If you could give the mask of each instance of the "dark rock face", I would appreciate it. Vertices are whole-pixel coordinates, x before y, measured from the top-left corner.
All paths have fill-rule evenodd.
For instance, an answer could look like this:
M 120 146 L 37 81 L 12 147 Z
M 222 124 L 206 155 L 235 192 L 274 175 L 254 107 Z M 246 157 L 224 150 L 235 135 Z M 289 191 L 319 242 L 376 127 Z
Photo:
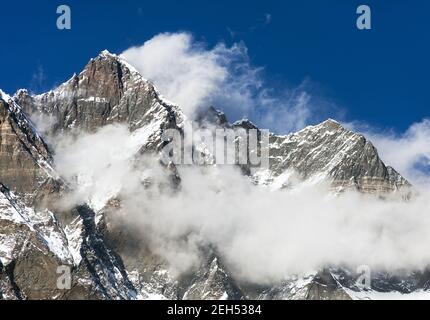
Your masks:
M 257 184 L 276 184 L 279 188 L 291 186 L 291 182 L 288 178 L 292 175 L 299 181 L 312 180 L 316 183 L 325 181 L 330 183 L 333 190 L 338 191 L 353 189 L 365 193 L 371 193 L 380 194 L 402 190 L 406 190 L 412 185 L 392 168 L 385 165 L 380 158 L 376 149 L 364 136 L 350 131 L 334 120 L 330 119 L 320 124 L 308 127 L 298 132 L 283 136 L 271 134 L 269 138 L 269 169 L 253 169 L 251 165 L 245 166 L 243 171 L 252 177 Z M 199 117 L 220 127 L 234 129 L 257 130 L 259 133 L 259 128 L 248 120 L 243 120 L 230 124 L 223 113 L 210 107 L 207 117 Z M 258 146 L 257 153 L 261 152 Z
M 92 132 L 108 124 L 125 123 L 131 131 L 145 130 L 147 138 L 136 157 L 150 153 L 157 154 L 163 144 L 161 133 L 168 128 L 181 128 L 186 120 L 179 107 L 162 100 L 153 85 L 119 57 L 104 52 L 89 62 L 82 72 L 52 91 L 32 97 L 26 90 L 19 90 L 12 99 L 3 96 L 0 100 L 0 181 L 4 183 L 0 191 L 0 298 L 7 299 L 224 299 L 243 299 L 256 297 L 262 299 L 349 299 L 353 296 L 355 276 L 343 270 L 323 270 L 307 277 L 293 278 L 272 286 L 255 288 L 238 282 L 218 256 L 206 247 L 204 262 L 191 274 L 174 277 L 165 261 L 149 250 L 135 232 L 110 219 L 108 206 L 97 212 L 85 204 L 69 209 L 59 209 L 53 204 L 68 192 L 68 187 L 54 171 L 50 151 L 25 114 L 46 116 L 54 120 L 46 134 L 54 135 L 76 129 Z M 242 171 L 259 184 L 271 184 L 280 188 L 291 186 L 290 173 L 298 175 L 301 180 L 329 181 L 336 192 L 351 188 L 363 192 L 377 194 L 396 191 L 409 186 L 408 182 L 393 169 L 382 163 L 374 146 L 362 136 L 349 131 L 331 119 L 323 123 L 286 136 L 270 135 L 270 167 L 266 170 L 244 166 Z M 244 120 L 229 124 L 224 114 L 212 108 L 206 113 L 202 113 L 198 121 L 226 128 L 259 129 L 249 121 Z M 57 289 L 57 267 L 66 265 L 71 267 L 72 282 L 70 291 Z M 395 278 L 378 275 L 374 290 L 402 290 Z M 402 278 L 410 284 L 410 290 L 428 289 L 428 274 L 424 273 L 418 276 Z M 172 164 L 165 169 L 170 170 L 176 185 L 180 185 L 182 179 Z
M 208 109 L 204 109 L 199 112 L 197 118 L 196 116 L 196 121 L 201 125 L 199 126 L 204 127 L 205 124 L 209 124 L 219 126 L 228 126 L 229 124 L 226 115 L 222 112 L 218 110 L 217 110 L 213 107 L 209 107 Z
M 0 288 L 0 293 L 7 299 L 13 298 L 40 299 L 130 299 L 135 297 L 136 293 L 124 270 L 121 259 L 111 250 L 106 246 L 99 230 L 95 223 L 94 212 L 86 206 L 75 207 L 72 212 L 76 217 L 73 222 L 65 226 L 60 224 L 53 213 L 48 211 L 41 212 L 35 211 L 22 203 L 5 187 L 1 185 L 0 202 L 0 260 L 1 264 L 0 283 L 4 283 Z M 70 267 L 71 286 L 68 290 L 58 287 L 59 267 Z
M 28 208 L 13 196 L 7 188 L 0 186 L 0 235 L 2 245 L 0 251 L 1 262 L 3 266 L 0 277 L 6 280 L 9 284 L 4 291 L 5 298 L 15 298 L 40 299 L 44 297 L 54 297 L 60 295 L 56 285 L 57 277 L 57 267 L 62 264 L 68 264 L 69 262 L 66 255 L 61 255 L 61 248 L 59 248 L 59 255 L 55 255 L 50 249 L 50 245 L 49 241 L 54 239 L 54 237 L 49 237 L 46 231 L 49 228 L 53 235 L 58 235 L 59 229 L 50 215 L 39 215 L 37 224 L 33 221 L 36 215 L 34 211 Z M 58 243 L 59 247 L 65 244 L 59 239 Z
M 366 193 L 380 193 L 396 191 L 404 187 L 408 187 L 411 185 L 393 169 L 385 165 L 379 157 L 377 150 L 364 136 L 355 133 L 346 129 L 334 120 L 328 120 L 318 125 L 306 128 L 297 133 L 286 136 L 272 136 L 270 143 L 270 166 L 271 174 L 269 178 L 269 182 L 286 172 L 291 171 L 298 173 L 301 179 L 313 179 L 317 181 L 326 180 L 331 181 L 332 187 L 339 190 L 354 189 Z
M 6 299 L 133 299 L 136 293 L 125 272 L 120 258 L 105 245 L 98 226 L 95 222 L 95 213 L 90 209 L 82 206 L 61 212 L 52 213 L 52 202 L 59 199 L 67 191 L 67 187 L 51 167 L 52 157 L 46 145 L 18 104 L 5 95 L 1 93 L 0 106 L 0 151 L 0 179 L 8 184 L 9 188 L 0 184 L 0 297 Z M 58 267 L 70 266 L 72 282 L 71 290 L 59 289 L 57 283 L 59 275 Z
M 183 298 L 189 300 L 203 299 L 218 300 L 237 300 L 244 299 L 245 295 L 241 290 L 235 280 L 226 272 L 224 267 L 219 262 L 217 258 L 213 257 L 198 270 L 194 274 L 190 281 L 191 284 L 188 290 L 184 293 Z
M 22 111 L 12 100 L 6 101 L 0 97 L 0 173 L 1 181 L 15 190 L 23 194 L 33 192 L 47 176 L 47 172 L 50 160 L 50 154 L 44 142 L 33 129 L 30 122 Z
M 176 118 L 175 107 L 163 102 L 160 98 L 153 85 L 147 81 L 135 70 L 117 57 L 106 52 L 102 52 L 97 58 L 91 60 L 79 75 L 74 75 L 71 79 L 54 90 L 47 93 L 31 97 L 26 90 L 21 90 L 16 93 L 14 98 L 28 114 L 38 113 L 52 117 L 55 122 L 51 128 L 51 132 L 65 131 L 76 128 L 91 132 L 107 124 L 116 123 L 127 123 L 131 130 L 142 127 L 158 119 L 163 119 L 160 125 L 169 127 Z
M 363 299 L 372 299 L 376 297 L 388 299 L 390 294 L 407 295 L 415 292 L 419 292 L 428 288 L 428 271 L 424 272 L 419 272 L 391 274 L 381 272 L 371 275 L 370 287 L 360 287 L 358 281 L 360 274 L 352 271 L 345 267 L 336 269 L 328 268 L 315 273 L 288 279 L 277 285 L 269 288 L 263 289 L 256 298 L 260 299 L 291 300 L 289 299 L 312 300 L 340 300 Z
M 258 299 L 283 300 L 351 300 L 352 298 L 332 274 L 329 270 L 323 270 L 313 275 L 308 275 L 300 278 L 287 280 L 275 287 L 270 288 L 262 292 Z
M 82 239 L 79 252 L 81 260 L 74 273 L 74 286 L 70 292 L 68 292 L 66 298 L 73 299 L 132 299 L 138 294 L 130 281 L 123 265 L 121 258 L 112 250 L 107 246 L 101 233 L 95 221 L 95 214 L 88 206 L 80 206 L 75 209 L 81 218 L 82 226 L 80 238 Z M 92 286 L 92 291 L 88 292 L 88 283 Z

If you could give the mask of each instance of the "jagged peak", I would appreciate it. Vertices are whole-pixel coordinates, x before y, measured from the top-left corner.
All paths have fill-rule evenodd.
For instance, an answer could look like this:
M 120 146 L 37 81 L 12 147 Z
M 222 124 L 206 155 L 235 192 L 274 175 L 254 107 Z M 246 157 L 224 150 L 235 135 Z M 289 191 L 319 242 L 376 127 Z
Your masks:
M 104 56 L 116 56 L 116 55 L 111 53 L 109 50 L 105 49 L 104 50 L 103 49 L 99 55 Z
M 29 91 L 27 89 L 21 88 L 17 90 L 13 96 L 14 98 L 16 97 L 23 96 L 21 95 L 27 96 L 29 95 Z
M 107 50 L 103 50 L 96 56 L 90 59 L 89 63 L 88 64 L 96 62 L 108 61 L 114 63 L 121 63 L 121 61 L 122 59 L 117 55 Z
M 235 121 L 233 124 L 233 126 L 238 126 L 242 127 L 246 129 L 258 129 L 258 128 L 253 122 L 248 119 L 240 119 L 242 120 Z
M 117 64 L 119 64 L 126 67 L 130 69 L 130 71 L 138 73 L 138 71 L 133 67 L 128 64 L 127 63 L 124 59 L 117 55 L 105 49 L 105 50 L 101 51 L 98 55 L 90 59 L 86 66 L 82 71 L 81 73 L 85 71 L 90 64 L 95 63 L 103 63 L 107 62 Z
M 321 129 L 329 131 L 335 131 L 340 130 L 345 131 L 349 131 L 349 130 L 342 126 L 342 124 L 335 120 L 331 118 L 328 118 L 328 119 L 320 123 L 315 125 L 311 125 L 306 127 L 301 130 L 297 131 L 299 132 L 292 133 L 292 135 L 296 135 L 298 134 L 321 130 Z
M 160 100 L 167 105 L 174 107 L 177 109 L 179 108 L 179 105 L 169 100 L 160 93 L 160 92 L 153 82 L 144 77 L 133 65 L 126 60 L 124 56 L 112 53 L 107 50 L 103 50 L 96 58 L 103 59 L 110 59 L 115 62 L 120 64 L 124 68 L 128 69 L 133 76 L 137 81 L 142 81 L 151 85 Z M 93 60 L 95 59 L 90 59 Z
M 337 129 L 338 128 L 343 128 L 343 126 L 337 121 L 331 118 L 328 118 L 328 119 L 317 125 L 316 127 L 324 127 Z
M 221 111 L 212 106 L 209 106 L 211 107 L 200 109 L 198 112 L 196 117 L 196 121 L 201 124 L 205 122 L 211 123 L 219 125 L 228 125 L 228 121 L 226 115 Z
M 209 113 L 212 113 L 220 115 L 224 115 L 224 112 L 220 111 L 222 110 L 217 109 L 213 106 L 211 106 L 207 109 Z
M 12 98 L 2 90 L 0 88 L 0 99 L 1 99 L 7 102 Z
M 118 55 L 115 54 L 110 52 L 109 50 L 105 49 L 106 50 L 102 50 L 96 57 L 91 59 L 91 61 L 98 60 L 107 59 L 105 58 L 117 60 L 119 59 Z
M 95 58 L 90 59 L 89 63 L 87 65 L 83 70 L 81 73 L 85 72 L 89 65 L 92 63 L 104 62 L 108 61 L 109 63 L 118 64 L 123 68 L 128 70 L 134 77 L 135 79 L 140 80 L 146 82 L 148 82 L 148 80 L 142 76 L 140 72 L 133 66 L 123 57 L 120 55 L 115 54 L 105 49 L 105 50 L 101 51 Z
M 328 119 L 322 122 L 323 123 L 331 124 L 340 125 L 340 122 L 337 121 L 331 118 L 328 118 Z

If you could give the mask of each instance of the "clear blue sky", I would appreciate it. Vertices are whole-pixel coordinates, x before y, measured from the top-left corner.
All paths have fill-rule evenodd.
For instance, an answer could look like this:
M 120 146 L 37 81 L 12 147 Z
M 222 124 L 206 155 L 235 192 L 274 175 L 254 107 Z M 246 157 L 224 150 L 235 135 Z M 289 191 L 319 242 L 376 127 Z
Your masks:
M 18 88 L 26 87 L 38 91 L 47 89 L 66 80 L 75 72 L 79 72 L 89 59 L 105 48 L 118 53 L 133 45 L 138 45 L 160 32 L 190 31 L 199 39 L 211 45 L 223 40 L 228 44 L 243 40 L 248 48 L 253 64 L 265 67 L 267 75 L 280 82 L 298 86 L 306 77 L 318 84 L 321 94 L 347 110 L 344 120 L 363 120 L 380 127 L 393 127 L 402 132 L 412 123 L 429 116 L 430 62 L 430 1 L 408 0 L 351 1 L 347 0 L 217 1 L 134 1 L 130 0 L 116 1 L 97 0 L 87 1 L 60 1 L 45 0 L 41 1 L 10 1 L 1 3 L 0 66 L 0 88 L 12 94 Z M 355 27 L 356 7 L 361 4 L 369 4 L 372 10 L 372 31 L 360 31 Z M 56 27 L 56 7 L 61 4 L 68 4 L 72 10 L 72 31 L 59 31 Z M 265 25 L 266 13 L 271 15 L 271 22 Z M 229 30 L 236 32 L 234 38 Z

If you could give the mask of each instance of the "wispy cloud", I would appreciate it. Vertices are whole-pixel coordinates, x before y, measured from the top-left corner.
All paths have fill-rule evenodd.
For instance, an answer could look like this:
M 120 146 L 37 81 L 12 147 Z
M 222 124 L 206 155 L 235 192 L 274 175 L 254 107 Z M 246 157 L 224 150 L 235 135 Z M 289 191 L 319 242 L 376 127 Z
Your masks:
M 265 23 L 266 25 L 271 23 L 272 21 L 272 15 L 270 13 L 266 13 L 265 16 Z
M 229 47 L 222 42 L 209 49 L 206 44 L 196 41 L 189 32 L 160 34 L 147 41 L 141 46 L 133 47 L 123 52 L 122 56 L 137 68 L 142 74 L 153 82 L 168 99 L 180 105 L 188 116 L 193 116 L 199 108 L 212 105 L 226 112 L 231 120 L 237 120 L 247 117 L 262 127 L 285 133 L 290 131 L 299 129 L 310 122 L 316 113 L 311 110 L 321 109 L 316 98 L 306 90 L 306 82 L 295 88 L 284 88 L 280 90 L 276 90 L 267 83 L 264 74 L 264 68 L 253 66 L 249 57 L 247 48 L 244 43 L 236 43 Z
M 33 74 L 30 83 L 30 89 L 35 92 L 39 92 L 44 90 L 46 85 L 46 75 L 43 66 L 39 64 Z

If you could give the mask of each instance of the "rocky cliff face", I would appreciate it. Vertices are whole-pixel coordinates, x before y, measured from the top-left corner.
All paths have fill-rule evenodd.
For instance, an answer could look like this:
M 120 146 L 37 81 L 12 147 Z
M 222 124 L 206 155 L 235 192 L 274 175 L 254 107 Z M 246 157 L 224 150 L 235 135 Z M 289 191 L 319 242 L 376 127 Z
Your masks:
M 363 136 L 346 129 L 336 121 L 330 119 L 318 125 L 309 127 L 298 132 L 285 136 L 272 135 L 270 143 L 270 168 L 268 172 L 258 172 L 255 176 L 259 183 L 274 183 L 278 186 L 288 186 L 288 177 L 295 172 L 301 180 L 312 180 L 316 182 L 329 181 L 334 190 L 341 191 L 351 189 L 366 193 L 380 193 L 397 191 L 410 185 L 406 180 L 392 168 L 385 165 L 381 160 L 375 147 Z
M 52 167 L 52 157 L 45 143 L 23 110 L 12 98 L 1 92 L 0 103 L 2 118 L 1 122 L 2 128 L 0 138 L 2 151 L 0 157 L 2 164 L 0 179 L 8 184 L 0 186 L 0 256 L 1 260 L 0 281 L 0 295 L 4 298 L 11 299 L 15 298 L 40 299 L 80 298 L 93 299 L 133 298 L 137 295 L 125 272 L 120 259 L 103 242 L 101 232 L 95 222 L 95 214 L 88 206 L 81 206 L 65 211 L 51 212 L 52 199 L 59 199 L 67 187 Z M 73 281 L 69 290 L 59 290 L 57 284 L 59 267 L 69 267 Z
M 392 168 L 385 165 L 380 158 L 376 149 L 364 136 L 348 130 L 335 120 L 329 119 L 317 125 L 307 127 L 301 131 L 284 136 L 273 134 L 269 135 L 269 167 L 253 169 L 251 164 L 245 166 L 244 171 L 251 176 L 255 183 L 259 184 L 270 185 L 272 189 L 291 188 L 298 182 L 308 181 L 314 183 L 329 183 L 333 191 L 340 192 L 347 190 L 354 190 L 364 193 L 381 194 L 407 190 L 412 185 Z M 206 114 L 200 116 L 198 120 L 204 123 L 211 123 L 221 128 L 240 129 L 248 130 L 253 129 L 257 131 L 261 130 L 247 119 L 230 124 L 223 113 L 210 107 Z
M 358 297 L 360 292 L 352 281 L 353 277 L 345 273 L 340 276 L 338 271 L 324 270 L 311 275 L 289 279 L 275 286 L 255 288 L 235 280 L 218 255 L 209 248 L 204 249 L 205 258 L 199 267 L 190 274 L 174 277 L 165 261 L 144 246 L 137 245 L 132 232 L 125 226 L 113 221 L 109 215 L 111 203 L 106 203 L 102 209 L 83 204 L 67 210 L 56 207 L 55 202 L 68 192 L 69 186 L 56 174 L 49 149 L 27 115 L 48 117 L 53 121 L 46 134 L 51 135 L 76 129 L 92 132 L 110 123 L 125 123 L 140 140 L 137 156 L 148 153 L 157 154 L 163 145 L 161 138 L 162 131 L 169 128 L 182 129 L 187 119 L 178 106 L 164 100 L 152 84 L 143 78 L 135 69 L 120 58 L 107 52 L 103 52 L 89 62 L 83 71 L 52 91 L 39 95 L 32 95 L 26 90 L 19 90 L 13 98 L 1 93 L 0 102 L 0 179 L 2 183 L 0 197 L 0 298 L 9 299 L 203 299 L 344 299 Z M 265 184 L 277 189 L 293 187 L 296 179 L 318 183 L 324 181 L 330 183 L 335 192 L 353 188 L 361 192 L 378 193 L 394 192 L 409 187 L 409 183 L 394 170 L 381 161 L 375 148 L 365 137 L 349 131 L 332 119 L 323 123 L 286 136 L 270 135 L 270 166 L 265 171 L 245 166 L 244 171 L 256 184 Z M 212 123 L 220 127 L 252 129 L 257 127 L 245 120 L 230 125 L 222 113 L 211 109 L 197 121 Z M 59 266 L 70 266 L 72 278 L 71 290 L 59 290 L 57 284 Z M 413 290 L 425 290 L 426 275 L 422 274 Z M 391 284 L 374 290 L 401 290 Z M 175 167 L 166 168 L 176 177 Z M 409 283 L 415 283 L 417 278 L 408 278 Z M 177 177 L 175 184 L 180 184 L 181 177 Z M 121 201 L 112 197 L 111 201 Z
M 56 133 L 60 131 L 65 131 L 75 128 L 91 132 L 107 124 L 116 123 L 127 123 L 132 131 L 150 124 L 154 126 L 154 129 L 165 128 L 183 122 L 182 113 L 178 107 L 161 99 L 159 94 L 151 83 L 146 80 L 131 66 L 121 59 L 105 51 L 89 62 L 81 73 L 74 76 L 56 89 L 40 95 L 31 96 L 26 90 L 19 90 L 14 97 L 18 104 L 29 114 L 39 114 L 49 116 L 53 122 L 48 133 Z
M 21 194 L 30 193 L 37 189 L 40 185 L 49 175 L 52 170 L 50 166 L 51 157 L 46 145 L 42 139 L 35 130 L 28 118 L 12 98 L 3 93 L 0 93 L 0 175 L 2 182 L 12 187 Z

